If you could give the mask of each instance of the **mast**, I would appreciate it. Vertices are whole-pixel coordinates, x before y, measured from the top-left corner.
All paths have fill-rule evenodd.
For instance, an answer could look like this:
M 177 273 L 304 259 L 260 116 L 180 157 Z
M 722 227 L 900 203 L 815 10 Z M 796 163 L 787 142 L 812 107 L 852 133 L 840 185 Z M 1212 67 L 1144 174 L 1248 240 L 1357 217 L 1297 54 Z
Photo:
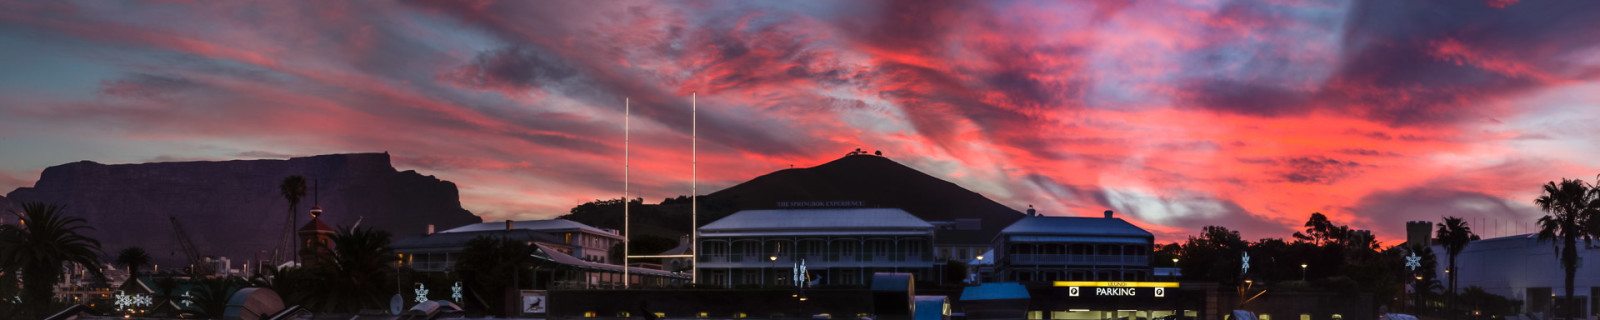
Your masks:
M 622 204 L 624 208 L 624 229 L 623 233 L 624 243 L 623 267 L 624 275 L 623 280 L 625 289 L 631 285 L 631 279 L 629 265 L 630 220 L 629 209 L 628 177 L 629 165 L 628 159 L 629 141 L 629 120 L 631 112 L 630 100 L 625 97 L 625 114 L 624 118 L 625 144 L 624 151 L 625 155 L 624 160 L 624 195 Z
M 692 92 L 691 99 L 692 108 L 691 125 L 691 169 L 692 174 L 691 191 L 691 256 L 691 284 L 698 284 L 697 278 L 698 272 L 698 234 L 697 167 L 697 93 Z

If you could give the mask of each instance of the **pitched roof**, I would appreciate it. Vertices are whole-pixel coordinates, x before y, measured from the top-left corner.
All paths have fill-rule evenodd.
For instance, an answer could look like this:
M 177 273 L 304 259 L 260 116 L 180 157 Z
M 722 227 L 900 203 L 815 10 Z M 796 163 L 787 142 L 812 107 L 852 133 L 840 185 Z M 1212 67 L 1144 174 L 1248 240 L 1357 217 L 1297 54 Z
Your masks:
M 1030 216 L 1019 220 L 1001 231 L 1001 235 L 1058 235 L 1091 236 L 1144 237 L 1153 237 L 1152 233 L 1131 224 L 1120 218 L 1061 217 L 1039 216 Z
M 299 229 L 299 231 L 326 231 L 331 232 L 335 230 L 328 225 L 324 223 L 318 218 L 314 218 L 314 219 L 306 224 L 306 225 Z
M 535 243 L 535 248 L 534 257 L 577 268 L 602 271 L 623 272 L 623 267 L 619 265 L 585 261 L 561 252 L 544 243 Z M 691 275 L 660 270 L 634 267 L 627 270 L 631 273 L 667 277 L 688 278 Z
M 513 229 L 548 231 L 581 229 L 609 236 L 613 236 L 620 239 L 620 237 L 613 234 L 608 231 L 597 228 L 578 222 L 562 219 L 549 219 L 545 220 L 535 220 L 513 221 Z M 438 232 L 439 233 L 449 233 L 506 230 L 504 221 L 498 221 L 496 222 L 487 222 L 468 225 Z
M 702 234 L 747 232 L 754 231 L 780 231 L 793 233 L 822 232 L 844 232 L 866 230 L 887 230 L 920 231 L 931 230 L 934 226 L 898 208 L 850 208 L 846 209 L 785 209 L 763 210 L 743 210 L 701 227 Z
M 466 232 L 437 233 L 433 234 L 407 238 L 395 242 L 391 247 L 403 253 L 423 251 L 421 252 L 433 251 L 429 249 L 450 250 L 457 250 L 466 246 L 466 243 L 479 237 L 504 237 L 527 241 L 560 244 L 565 240 L 541 231 L 520 229 L 518 230 L 501 230 Z

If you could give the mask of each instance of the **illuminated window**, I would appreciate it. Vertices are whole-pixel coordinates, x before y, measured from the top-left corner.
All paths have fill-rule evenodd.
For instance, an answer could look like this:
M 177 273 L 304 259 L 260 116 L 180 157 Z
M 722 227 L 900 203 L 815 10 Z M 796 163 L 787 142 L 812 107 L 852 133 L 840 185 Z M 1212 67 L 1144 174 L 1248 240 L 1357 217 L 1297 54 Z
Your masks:
M 1311 315 L 1307 314 L 1301 314 L 1299 318 L 1301 320 L 1311 320 Z
M 1341 314 L 1333 314 L 1332 316 L 1331 314 L 1331 319 L 1336 320 L 1342 320 L 1343 318 Z
M 1262 314 L 1258 316 L 1258 319 L 1261 320 L 1271 320 L 1271 316 L 1268 314 Z
M 1042 320 L 1043 318 L 1043 312 L 1041 311 L 1028 311 L 1027 318 L 1027 319 L 1032 320 Z

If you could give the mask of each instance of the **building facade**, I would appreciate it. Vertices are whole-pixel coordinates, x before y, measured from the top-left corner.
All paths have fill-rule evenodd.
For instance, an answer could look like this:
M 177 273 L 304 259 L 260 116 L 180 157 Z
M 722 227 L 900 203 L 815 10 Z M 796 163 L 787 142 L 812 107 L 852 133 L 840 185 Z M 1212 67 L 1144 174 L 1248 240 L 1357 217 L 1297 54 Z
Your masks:
M 995 281 L 1028 283 L 1062 281 L 1145 281 L 1153 279 L 1150 258 L 1153 252 L 1153 234 L 1112 215 L 1112 211 L 1106 211 L 1103 218 L 1028 216 L 1003 229 L 994 239 Z
M 929 276 L 934 265 L 934 226 L 900 209 L 884 208 L 809 209 L 743 210 L 700 228 L 700 251 L 698 269 L 701 284 L 726 287 L 756 287 L 795 286 L 797 270 L 803 264 L 806 271 L 800 280 L 812 285 L 864 285 L 874 272 L 892 272 L 911 273 L 921 277 Z
M 1539 243 L 1536 233 L 1470 241 L 1456 258 L 1458 276 L 1457 291 L 1474 286 L 1482 288 L 1485 292 L 1523 301 L 1522 313 L 1541 315 L 1547 318 L 1553 316 L 1559 302 L 1565 296 L 1564 271 L 1559 261 L 1556 244 L 1551 242 Z M 1587 319 L 1597 319 L 1600 307 L 1600 269 L 1594 261 L 1600 261 L 1600 248 L 1578 241 L 1579 264 L 1574 281 L 1574 298 L 1576 306 Z M 1439 260 L 1435 271 L 1439 279 L 1447 278 L 1445 270 L 1448 266 L 1446 252 L 1442 246 L 1436 245 L 1431 247 Z
M 405 255 L 407 262 L 416 270 L 427 272 L 439 272 L 453 267 L 467 241 L 482 236 L 507 236 L 531 242 L 540 242 L 555 250 L 583 261 L 607 264 L 617 264 L 611 258 L 610 250 L 623 242 L 622 237 L 614 232 L 563 219 L 491 222 L 468 225 L 399 241 L 394 246 L 397 252 Z

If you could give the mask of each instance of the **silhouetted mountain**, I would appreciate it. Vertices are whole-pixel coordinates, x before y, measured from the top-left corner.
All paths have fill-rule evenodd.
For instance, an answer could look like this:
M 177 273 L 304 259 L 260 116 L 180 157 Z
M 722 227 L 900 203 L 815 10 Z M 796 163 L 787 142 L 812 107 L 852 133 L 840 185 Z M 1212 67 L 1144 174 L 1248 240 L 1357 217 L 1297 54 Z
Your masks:
M 955 184 L 926 174 L 881 156 L 865 155 L 850 155 L 815 167 L 779 170 L 701 197 L 700 225 L 704 225 L 740 210 L 790 207 L 843 206 L 888 207 L 900 208 L 926 221 L 954 221 L 958 219 L 979 219 L 982 225 L 976 230 L 954 230 L 941 232 L 939 242 L 986 243 L 1003 228 L 1023 217 L 1022 213 Z M 635 201 L 633 205 L 634 227 L 647 226 L 635 233 L 674 237 L 688 231 L 688 199 L 681 197 L 663 201 L 661 205 L 648 205 Z M 580 205 L 564 218 L 606 228 L 621 228 L 620 200 L 608 200 Z
M 348 228 L 361 218 L 360 226 L 392 232 L 397 239 L 425 232 L 427 224 L 434 224 L 440 230 L 482 221 L 460 206 L 455 184 L 412 171 L 396 172 L 387 153 L 325 155 L 281 160 L 242 160 L 211 162 L 176 162 L 108 165 L 85 161 L 54 166 L 44 170 L 35 186 L 20 188 L 7 195 L 15 208 L 25 201 L 63 204 L 68 215 L 85 218 L 93 229 L 85 233 L 101 241 L 107 256 L 129 246 L 144 247 L 159 264 L 174 264 L 187 259 L 177 244 L 168 216 L 177 217 L 201 253 L 229 257 L 236 266 L 264 252 L 267 256 L 279 245 L 288 217 L 288 202 L 280 195 L 278 186 L 286 176 L 301 175 L 307 179 L 307 194 L 297 208 L 299 228 L 310 221 L 309 209 L 320 200 L 325 224 Z
M 781 207 L 781 202 L 858 201 L 869 207 L 889 207 L 900 208 L 926 221 L 953 221 L 957 219 L 982 219 L 981 232 L 974 236 L 991 237 L 1005 227 L 1023 217 L 1022 213 L 955 184 L 924 173 L 881 156 L 867 155 L 850 155 L 815 167 L 780 170 L 713 193 L 709 197 L 741 209 L 769 209 Z M 981 241 L 976 239 L 962 239 L 970 241 Z M 702 223 L 709 222 L 702 216 Z M 980 239 L 985 243 L 990 239 Z

